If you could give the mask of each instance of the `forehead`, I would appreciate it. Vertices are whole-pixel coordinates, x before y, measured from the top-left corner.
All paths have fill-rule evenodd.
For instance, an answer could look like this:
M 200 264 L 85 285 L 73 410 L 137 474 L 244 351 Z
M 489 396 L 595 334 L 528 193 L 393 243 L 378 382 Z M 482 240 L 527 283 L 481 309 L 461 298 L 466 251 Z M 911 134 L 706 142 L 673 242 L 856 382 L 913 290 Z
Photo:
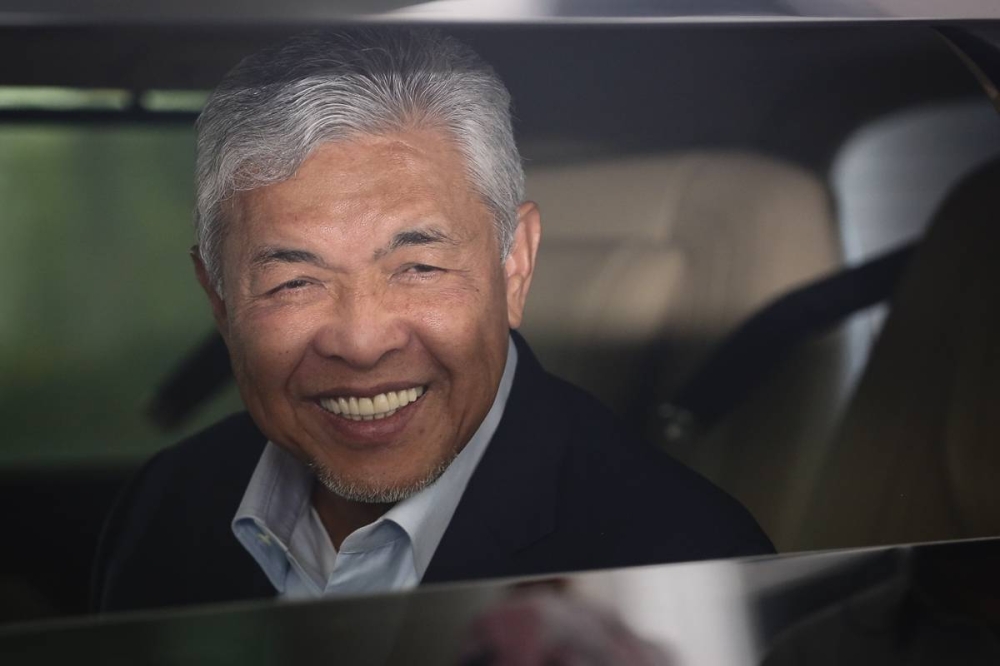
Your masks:
M 334 221 L 350 221 L 356 225 L 397 217 L 441 216 L 459 219 L 469 218 L 471 208 L 483 208 L 467 177 L 464 158 L 448 135 L 441 130 L 421 129 L 325 143 L 314 149 L 290 179 L 243 193 L 235 200 L 241 218 L 254 227 L 284 222 L 303 221 L 317 217 Z

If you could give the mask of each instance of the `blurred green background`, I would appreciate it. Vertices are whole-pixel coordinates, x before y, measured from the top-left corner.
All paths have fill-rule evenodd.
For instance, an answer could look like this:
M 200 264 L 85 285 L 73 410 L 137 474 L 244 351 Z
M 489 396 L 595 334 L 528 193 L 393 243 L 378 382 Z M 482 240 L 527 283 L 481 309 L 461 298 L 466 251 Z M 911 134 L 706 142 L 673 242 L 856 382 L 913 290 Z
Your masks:
M 129 464 L 240 407 L 235 388 L 228 389 L 200 411 L 179 432 L 160 433 L 143 414 L 156 385 L 213 328 L 208 306 L 195 280 L 188 254 L 192 241 L 194 130 L 183 126 L 13 124 L 0 128 L 0 420 L 6 425 L 0 449 L 0 468 Z

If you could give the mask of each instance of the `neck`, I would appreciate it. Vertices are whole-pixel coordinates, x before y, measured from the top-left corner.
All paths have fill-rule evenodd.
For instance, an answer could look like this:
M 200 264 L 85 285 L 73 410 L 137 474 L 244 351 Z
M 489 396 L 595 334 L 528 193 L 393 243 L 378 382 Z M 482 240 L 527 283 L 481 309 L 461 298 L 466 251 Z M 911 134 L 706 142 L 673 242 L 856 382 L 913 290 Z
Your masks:
M 334 547 L 339 551 L 342 543 L 346 537 L 356 530 L 375 521 L 389 510 L 394 504 L 365 503 L 348 500 L 333 493 L 317 482 L 314 487 L 312 494 L 312 502 L 323 524 Z

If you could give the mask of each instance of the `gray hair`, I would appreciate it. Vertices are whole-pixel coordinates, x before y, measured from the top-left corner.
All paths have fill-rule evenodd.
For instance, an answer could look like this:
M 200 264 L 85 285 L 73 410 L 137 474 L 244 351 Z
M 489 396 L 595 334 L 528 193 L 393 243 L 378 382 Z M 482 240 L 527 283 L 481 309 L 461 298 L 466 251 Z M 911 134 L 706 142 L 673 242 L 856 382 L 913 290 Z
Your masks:
M 311 152 L 322 143 L 419 127 L 440 127 L 450 133 L 465 161 L 470 183 L 493 215 L 503 259 L 509 254 L 517 221 L 517 208 L 523 199 L 523 170 L 512 132 L 509 93 L 491 67 L 463 43 L 432 30 L 356 30 L 307 33 L 248 57 L 231 70 L 209 98 L 198 120 L 195 233 L 199 252 L 216 292 L 222 293 L 221 245 L 226 223 L 226 204 L 236 193 L 289 179 Z

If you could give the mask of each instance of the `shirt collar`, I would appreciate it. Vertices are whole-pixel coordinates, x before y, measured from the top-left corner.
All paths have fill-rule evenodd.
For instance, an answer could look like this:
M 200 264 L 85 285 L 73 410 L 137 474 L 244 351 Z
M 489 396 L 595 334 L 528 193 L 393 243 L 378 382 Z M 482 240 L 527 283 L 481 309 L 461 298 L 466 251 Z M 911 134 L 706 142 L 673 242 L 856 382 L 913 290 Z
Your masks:
M 282 448 L 267 442 L 231 524 L 234 535 L 258 563 L 278 592 L 283 592 L 290 563 L 288 557 L 289 544 L 299 518 L 308 507 L 312 488 L 312 475 L 308 467 Z
M 232 530 L 237 539 L 254 558 L 277 590 L 283 593 L 290 563 L 289 545 L 297 524 L 308 509 L 314 476 L 306 465 L 277 445 L 267 442 L 232 522 Z M 501 419 L 513 384 L 518 354 L 513 340 L 509 338 L 506 363 L 493 403 L 479 427 L 467 444 L 439 478 L 429 486 L 397 504 L 367 529 L 389 520 L 400 527 L 409 538 L 418 579 L 422 578 L 473 473 Z

